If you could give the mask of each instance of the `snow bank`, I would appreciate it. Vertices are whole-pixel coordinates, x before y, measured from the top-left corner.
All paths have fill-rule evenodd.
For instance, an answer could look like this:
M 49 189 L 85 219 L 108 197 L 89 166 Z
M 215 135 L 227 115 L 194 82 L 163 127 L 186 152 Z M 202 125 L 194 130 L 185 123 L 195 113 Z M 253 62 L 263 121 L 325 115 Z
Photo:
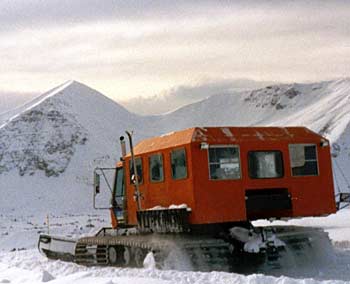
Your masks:
M 295 279 L 287 277 L 275 277 L 256 274 L 246 276 L 232 273 L 214 272 L 207 273 L 193 272 L 165 271 L 150 269 L 131 269 L 109 268 L 102 268 L 92 267 L 88 268 L 69 263 L 63 263 L 59 261 L 49 261 L 44 259 L 35 252 L 31 251 L 23 252 L 21 256 L 17 256 L 11 259 L 8 255 L 0 255 L 0 283 L 53 283 L 59 284 L 64 283 L 108 283 L 161 284 L 175 283 L 178 284 L 219 284 L 246 283 L 253 284 L 257 283 L 270 284 L 278 283 L 291 284 L 301 283 L 306 284 L 329 283 L 347 283 L 339 280 L 334 280 L 324 281 L 312 279 Z M 18 262 L 19 257 L 24 261 Z

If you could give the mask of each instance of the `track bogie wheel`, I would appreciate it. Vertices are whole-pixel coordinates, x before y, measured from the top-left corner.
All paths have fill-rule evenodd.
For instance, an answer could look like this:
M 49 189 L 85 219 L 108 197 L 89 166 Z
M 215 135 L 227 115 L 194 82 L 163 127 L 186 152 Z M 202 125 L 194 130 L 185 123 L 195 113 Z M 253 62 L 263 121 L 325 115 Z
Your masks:
M 109 246 L 111 247 L 108 247 L 108 264 L 114 266 L 119 264 L 120 256 L 118 252 L 117 247 L 113 246 Z
M 132 255 L 131 248 L 126 246 L 124 246 L 123 249 L 122 266 L 126 267 L 130 266 L 130 265 L 132 261 Z
M 134 249 L 133 256 L 134 264 L 137 268 L 141 268 L 143 267 L 143 263 L 147 253 L 146 254 L 146 250 L 137 247 L 137 248 Z

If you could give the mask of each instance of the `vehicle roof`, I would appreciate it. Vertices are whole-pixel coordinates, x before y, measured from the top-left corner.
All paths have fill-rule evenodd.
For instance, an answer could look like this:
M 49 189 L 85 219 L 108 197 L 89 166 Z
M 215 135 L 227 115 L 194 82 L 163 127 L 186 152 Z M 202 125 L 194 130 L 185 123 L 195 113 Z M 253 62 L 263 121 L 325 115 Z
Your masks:
M 236 143 L 238 144 L 250 141 L 257 141 L 261 142 L 274 141 L 303 142 L 318 141 L 323 137 L 305 127 L 194 127 L 183 130 L 169 133 L 159 136 L 143 140 L 134 147 L 134 151 L 135 155 L 146 153 L 154 152 L 165 149 L 178 147 L 197 142 L 205 142 L 209 144 L 229 144 Z

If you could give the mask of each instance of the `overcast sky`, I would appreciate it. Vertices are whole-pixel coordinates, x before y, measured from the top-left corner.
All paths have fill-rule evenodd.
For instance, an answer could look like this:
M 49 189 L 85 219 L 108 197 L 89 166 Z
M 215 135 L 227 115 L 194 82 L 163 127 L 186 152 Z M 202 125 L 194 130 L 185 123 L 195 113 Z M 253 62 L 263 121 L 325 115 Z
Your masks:
M 179 1 L 69 0 L 0 0 L 0 92 L 43 92 L 67 80 L 74 79 L 93 87 L 115 99 L 158 94 L 179 85 L 197 85 L 206 81 L 248 78 L 256 80 L 289 82 L 296 81 L 315 81 L 350 76 L 350 1 Z

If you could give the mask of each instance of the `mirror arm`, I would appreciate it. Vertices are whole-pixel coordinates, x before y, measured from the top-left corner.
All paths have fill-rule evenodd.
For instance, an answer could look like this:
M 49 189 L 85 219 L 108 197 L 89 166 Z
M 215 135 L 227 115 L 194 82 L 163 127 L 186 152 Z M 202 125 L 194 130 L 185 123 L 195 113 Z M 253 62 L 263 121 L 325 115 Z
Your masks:
M 133 164 L 133 168 L 135 179 L 134 185 L 135 189 L 135 195 L 137 206 L 137 210 L 140 211 L 141 209 L 141 196 L 139 188 L 139 182 L 137 168 L 134 153 L 133 143 L 132 138 L 132 133 L 128 131 L 126 131 L 129 141 L 129 145 L 131 154 L 131 159 Z

